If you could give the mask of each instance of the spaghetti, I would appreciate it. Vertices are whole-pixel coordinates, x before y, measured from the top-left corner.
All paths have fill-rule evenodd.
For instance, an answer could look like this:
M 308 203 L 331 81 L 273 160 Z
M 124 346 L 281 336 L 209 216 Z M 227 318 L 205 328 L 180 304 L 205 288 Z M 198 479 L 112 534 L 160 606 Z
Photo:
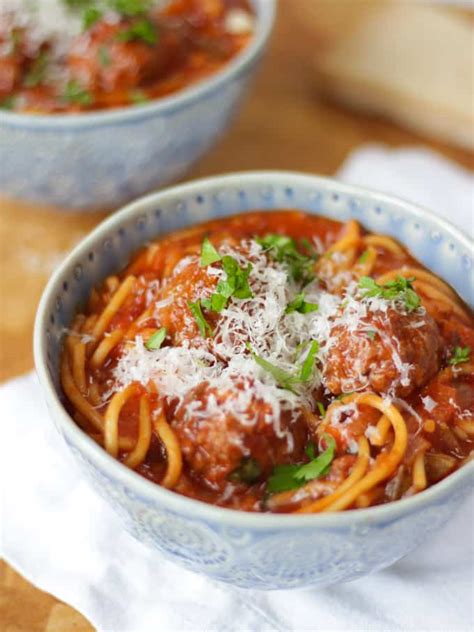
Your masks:
M 470 456 L 474 442 L 474 402 L 471 351 L 474 345 L 473 314 L 446 283 L 420 266 L 402 246 L 388 236 L 369 234 L 353 220 L 344 224 L 294 211 L 252 212 L 180 231 L 152 243 L 136 255 L 124 271 L 107 279 L 91 292 L 88 310 L 76 317 L 66 335 L 61 364 L 61 379 L 68 409 L 82 429 L 128 467 L 170 490 L 208 502 L 242 510 L 307 513 L 330 512 L 362 508 L 419 493 L 459 467 Z

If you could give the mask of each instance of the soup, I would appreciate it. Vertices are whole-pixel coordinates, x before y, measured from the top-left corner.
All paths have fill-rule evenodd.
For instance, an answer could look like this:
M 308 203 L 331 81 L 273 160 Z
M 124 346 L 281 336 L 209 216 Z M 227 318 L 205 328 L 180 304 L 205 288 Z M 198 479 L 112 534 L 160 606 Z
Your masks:
M 14 111 L 30 113 L 70 113 L 141 104 L 179 91 L 218 71 L 248 44 L 254 28 L 254 16 L 248 0 L 51 0 L 47 2 L 30 4 L 17 0 L 3 0 L 0 9 L 0 106 Z
M 144 477 L 175 492 L 213 504 L 253 512 L 322 512 L 361 508 L 386 503 L 417 494 L 452 473 L 468 459 L 474 446 L 474 399 L 471 351 L 474 343 L 473 314 L 446 283 L 421 266 L 404 247 L 390 237 L 369 233 L 353 220 L 345 224 L 293 210 L 248 213 L 204 224 L 163 236 L 137 253 L 126 268 L 111 276 L 91 292 L 87 308 L 76 316 L 65 338 L 61 376 L 67 407 L 77 424 L 114 457 Z

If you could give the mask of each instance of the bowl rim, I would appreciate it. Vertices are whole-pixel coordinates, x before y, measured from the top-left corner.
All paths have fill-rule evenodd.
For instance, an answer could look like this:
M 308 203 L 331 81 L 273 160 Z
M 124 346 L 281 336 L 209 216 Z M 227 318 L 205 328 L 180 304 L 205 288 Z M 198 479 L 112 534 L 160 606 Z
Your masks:
M 137 217 L 150 207 L 158 207 L 166 202 L 207 190 L 220 190 L 231 185 L 293 183 L 293 186 L 316 185 L 320 188 L 351 196 L 357 196 L 382 203 L 391 203 L 402 207 L 412 216 L 422 219 L 427 216 L 442 230 L 468 249 L 472 248 L 471 240 L 449 222 L 418 205 L 398 197 L 371 189 L 343 183 L 332 178 L 290 171 L 246 171 L 197 179 L 144 196 L 128 204 L 104 220 L 79 242 L 53 273 L 44 290 L 37 311 L 34 328 L 34 358 L 37 375 L 49 408 L 50 417 L 59 423 L 61 431 L 71 444 L 76 444 L 93 464 L 146 502 L 183 515 L 228 526 L 266 530 L 270 529 L 319 527 L 324 528 L 342 527 L 348 524 L 389 523 L 407 514 L 419 511 L 467 482 L 471 475 L 474 481 L 474 461 L 469 462 L 438 483 L 414 496 L 374 507 L 323 514 L 302 514 L 254 513 L 213 505 L 176 493 L 144 478 L 112 457 L 79 428 L 65 409 L 55 388 L 46 363 L 46 331 L 49 313 L 66 271 L 89 251 L 98 240 L 103 240 L 109 232 Z
M 246 47 L 215 73 L 170 95 L 155 99 L 148 103 L 137 105 L 131 105 L 108 109 L 72 114 L 63 113 L 51 114 L 32 114 L 0 110 L 0 125 L 23 128 L 51 130 L 55 128 L 68 130 L 87 127 L 110 125 L 127 122 L 131 124 L 135 123 L 137 119 L 146 120 L 155 116 L 168 113 L 171 109 L 174 113 L 219 90 L 223 84 L 235 79 L 248 69 L 264 50 L 274 25 L 276 13 L 276 0 L 252 0 L 256 10 L 256 28 L 252 39 Z

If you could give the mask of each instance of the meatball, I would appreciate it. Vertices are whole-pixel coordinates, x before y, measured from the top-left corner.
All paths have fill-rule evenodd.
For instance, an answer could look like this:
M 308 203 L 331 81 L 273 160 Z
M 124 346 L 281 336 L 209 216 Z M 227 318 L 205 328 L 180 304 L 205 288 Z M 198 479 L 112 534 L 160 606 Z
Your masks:
M 100 22 L 89 31 L 77 39 L 69 54 L 68 63 L 72 76 L 87 89 L 108 91 L 133 89 L 152 79 L 156 79 L 165 74 L 169 68 L 182 55 L 182 44 L 177 34 L 170 30 L 160 29 L 160 34 L 155 45 L 138 39 L 127 41 L 120 36 L 126 33 L 127 25 Z
M 175 413 L 173 425 L 180 441 L 184 459 L 194 475 L 214 490 L 223 490 L 230 481 L 249 484 L 270 473 L 274 465 L 293 462 L 303 456 L 307 432 L 305 422 L 301 416 L 292 421 L 283 415 L 277 425 L 272 422 L 272 408 L 262 400 L 252 396 L 250 405 L 246 395 L 243 399 L 247 402 L 244 410 L 239 413 L 235 412 L 242 408 L 241 395 L 249 388 L 248 384 L 237 385 L 231 390 L 219 391 L 203 383 L 190 392 Z
M 330 349 L 323 373 L 325 385 L 330 392 L 336 395 L 368 388 L 380 393 L 404 397 L 425 384 L 439 370 L 442 344 L 440 334 L 436 324 L 429 314 L 413 312 L 402 313 L 391 307 L 385 311 L 369 312 L 355 331 L 336 322 L 329 335 L 336 340 Z
M 159 295 L 155 312 L 155 316 L 160 325 L 166 327 L 168 334 L 172 336 L 174 344 L 179 344 L 184 340 L 202 339 L 196 319 L 191 312 L 189 305 L 212 293 L 218 281 L 217 277 L 208 273 L 208 268 L 201 266 L 198 258 L 194 257 L 179 263 L 173 275 L 168 278 Z M 206 313 L 205 317 L 207 322 L 213 327 L 216 317 L 215 313 Z

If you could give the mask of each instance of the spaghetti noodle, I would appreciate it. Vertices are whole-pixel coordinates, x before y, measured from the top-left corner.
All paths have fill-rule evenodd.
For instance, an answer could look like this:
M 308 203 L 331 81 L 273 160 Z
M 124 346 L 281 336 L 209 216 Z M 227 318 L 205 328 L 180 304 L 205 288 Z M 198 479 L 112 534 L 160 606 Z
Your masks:
M 88 310 L 76 317 L 66 335 L 61 364 L 61 379 L 67 405 L 80 427 L 123 464 L 168 489 L 204 501 L 243 510 L 305 513 L 332 512 L 366 507 L 418 493 L 440 480 L 469 458 L 474 442 L 474 402 L 471 351 L 474 345 L 473 314 L 448 285 L 419 264 L 391 237 L 368 234 L 354 220 L 344 224 L 294 211 L 256 212 L 183 230 L 152 243 L 136 255 L 124 271 L 107 279 L 91 292 Z

